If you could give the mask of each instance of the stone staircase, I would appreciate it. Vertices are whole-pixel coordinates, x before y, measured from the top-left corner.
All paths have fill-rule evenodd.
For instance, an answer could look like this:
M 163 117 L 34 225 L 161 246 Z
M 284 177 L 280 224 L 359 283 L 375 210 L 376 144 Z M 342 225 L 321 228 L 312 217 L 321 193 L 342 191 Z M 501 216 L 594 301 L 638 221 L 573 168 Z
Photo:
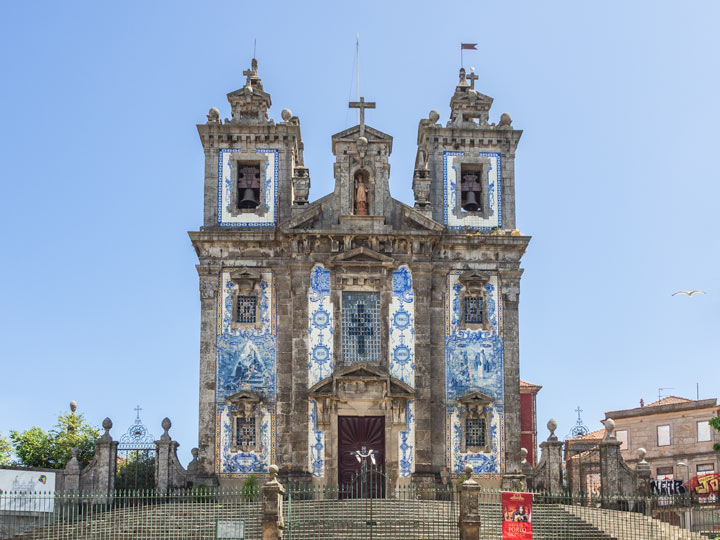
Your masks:
M 366 499 L 349 500 L 305 500 L 285 502 L 285 540 L 330 540 L 371 538 L 378 540 L 457 540 L 459 536 L 457 525 L 458 505 L 453 501 L 374 499 L 371 506 Z M 56 520 L 11 538 L 19 540 L 144 540 L 215 539 L 217 520 L 245 520 L 245 538 L 249 540 L 261 539 L 261 502 L 176 501 L 160 504 L 109 509 L 86 514 L 79 519 L 64 518 L 62 511 L 56 511 Z M 639 513 L 563 504 L 535 504 L 533 508 L 533 539 L 538 540 L 707 540 L 702 535 L 684 530 Z M 482 520 L 481 535 L 482 540 L 502 540 L 500 504 L 481 503 L 480 507 Z

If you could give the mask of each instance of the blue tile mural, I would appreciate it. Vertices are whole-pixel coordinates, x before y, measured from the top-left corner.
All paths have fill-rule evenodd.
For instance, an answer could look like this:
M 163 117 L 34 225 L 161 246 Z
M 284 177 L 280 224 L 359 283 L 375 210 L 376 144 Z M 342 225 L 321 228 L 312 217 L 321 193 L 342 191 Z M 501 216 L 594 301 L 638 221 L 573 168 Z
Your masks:
M 333 307 L 330 296 L 330 271 L 318 264 L 311 270 L 310 285 L 308 292 L 308 386 L 311 387 L 332 374 L 334 365 L 333 356 Z M 317 430 L 317 404 L 314 400 L 310 400 L 308 413 L 309 439 L 308 467 L 313 477 L 323 477 L 325 468 L 325 432 Z
M 222 477 L 236 477 L 253 473 L 266 472 L 275 455 L 276 345 L 277 341 L 272 272 L 262 272 L 260 284 L 260 328 L 232 328 L 233 294 L 236 285 L 231 280 L 228 272 L 222 274 L 222 290 L 219 296 L 216 346 L 217 354 L 216 427 L 216 472 Z M 257 452 L 233 452 L 232 447 L 233 431 L 232 418 L 234 407 L 226 399 L 239 391 L 250 391 L 261 396 L 262 401 L 257 410 L 260 421 L 260 438 Z
M 390 375 L 413 387 L 415 386 L 414 318 L 414 294 L 411 270 L 405 264 L 392 274 L 392 298 L 389 311 L 389 367 Z
M 268 159 L 264 162 L 265 184 L 262 188 L 267 209 L 264 215 L 248 212 L 237 213 L 233 214 L 231 206 L 234 202 L 232 190 L 232 170 L 233 164 L 230 158 L 232 153 L 241 152 L 241 148 L 220 149 L 218 159 L 218 201 L 217 220 L 219 225 L 233 227 L 266 227 L 276 225 L 278 212 L 278 199 L 277 195 L 279 182 L 279 149 L 256 149 L 256 153 L 265 155 Z
M 502 201 L 501 154 L 497 152 L 478 152 L 476 156 L 487 158 L 489 162 L 488 175 L 488 185 L 487 202 L 490 215 L 484 218 L 474 213 L 462 212 L 456 216 L 458 190 L 457 186 L 460 164 L 459 158 L 465 155 L 465 152 L 443 152 L 443 224 L 452 229 L 473 228 L 484 230 L 490 230 L 497 227 L 502 227 Z
M 449 454 L 447 458 L 450 471 L 455 474 L 463 474 L 465 465 L 470 463 L 476 473 L 502 473 L 500 460 L 504 450 L 503 415 L 504 401 L 504 376 L 502 318 L 499 303 L 499 286 L 497 277 L 493 276 L 485 286 L 487 297 L 486 315 L 488 319 L 488 331 L 461 329 L 460 293 L 463 287 L 459 281 L 460 271 L 448 274 L 448 299 L 446 307 L 446 446 Z M 480 453 L 460 452 L 462 427 L 460 418 L 463 410 L 458 401 L 463 395 L 477 391 L 490 396 L 494 402 L 485 409 L 489 419 L 488 432 L 490 451 Z
M 409 401 L 406 410 L 406 427 L 407 431 L 400 431 L 398 445 L 399 467 L 400 477 L 409 477 L 415 469 L 414 457 L 415 447 L 415 401 Z
M 309 428 L 308 441 L 309 441 L 308 464 L 308 469 L 311 473 L 313 477 L 323 477 L 325 472 L 325 432 L 317 430 L 317 402 L 314 400 L 309 400 L 309 420 L 308 424 Z

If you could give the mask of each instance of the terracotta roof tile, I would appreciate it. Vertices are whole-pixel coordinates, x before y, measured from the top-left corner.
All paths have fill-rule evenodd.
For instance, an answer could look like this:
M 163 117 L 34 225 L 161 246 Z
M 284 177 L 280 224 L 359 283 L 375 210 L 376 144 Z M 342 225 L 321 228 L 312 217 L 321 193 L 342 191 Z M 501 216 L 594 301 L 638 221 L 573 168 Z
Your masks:
M 593 431 L 581 436 L 569 439 L 567 441 L 600 441 L 604 439 L 605 435 L 605 427 L 597 430 Z
M 538 390 L 542 388 L 542 386 L 527 382 L 526 381 L 520 380 L 520 388 L 534 389 L 538 389 Z
M 674 396 L 667 396 L 655 402 L 648 404 L 646 404 L 644 408 L 653 407 L 657 407 L 661 406 L 677 404 L 682 403 L 687 403 L 693 401 L 693 400 L 685 398 Z

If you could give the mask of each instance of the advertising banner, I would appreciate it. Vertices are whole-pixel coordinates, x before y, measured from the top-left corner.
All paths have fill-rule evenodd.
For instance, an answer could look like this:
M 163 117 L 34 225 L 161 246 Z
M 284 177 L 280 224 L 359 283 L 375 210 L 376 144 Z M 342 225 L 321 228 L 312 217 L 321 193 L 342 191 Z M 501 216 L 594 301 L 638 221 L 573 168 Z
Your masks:
M 502 511 L 503 515 L 502 526 L 503 540 L 532 540 L 532 499 L 533 495 L 529 493 L 502 492 Z
M 33 512 L 54 512 L 55 472 L 26 471 L 14 469 L 0 469 L 0 511 Z

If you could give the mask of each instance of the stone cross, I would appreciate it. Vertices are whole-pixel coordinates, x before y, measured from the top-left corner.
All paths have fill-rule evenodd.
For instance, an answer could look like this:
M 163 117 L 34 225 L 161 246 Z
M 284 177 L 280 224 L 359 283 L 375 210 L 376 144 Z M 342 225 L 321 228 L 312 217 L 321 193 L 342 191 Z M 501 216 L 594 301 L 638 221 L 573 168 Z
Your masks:
M 474 89 L 475 85 L 475 81 L 479 79 L 479 76 L 474 72 L 474 68 L 471 68 L 471 73 L 465 77 L 469 80 L 470 80 L 471 85 L 471 89 Z
M 365 97 L 360 97 L 360 102 L 349 102 L 349 108 L 353 108 L 360 109 L 360 136 L 364 138 L 365 126 L 365 109 L 368 108 L 372 109 L 376 108 L 376 102 L 365 102 Z

